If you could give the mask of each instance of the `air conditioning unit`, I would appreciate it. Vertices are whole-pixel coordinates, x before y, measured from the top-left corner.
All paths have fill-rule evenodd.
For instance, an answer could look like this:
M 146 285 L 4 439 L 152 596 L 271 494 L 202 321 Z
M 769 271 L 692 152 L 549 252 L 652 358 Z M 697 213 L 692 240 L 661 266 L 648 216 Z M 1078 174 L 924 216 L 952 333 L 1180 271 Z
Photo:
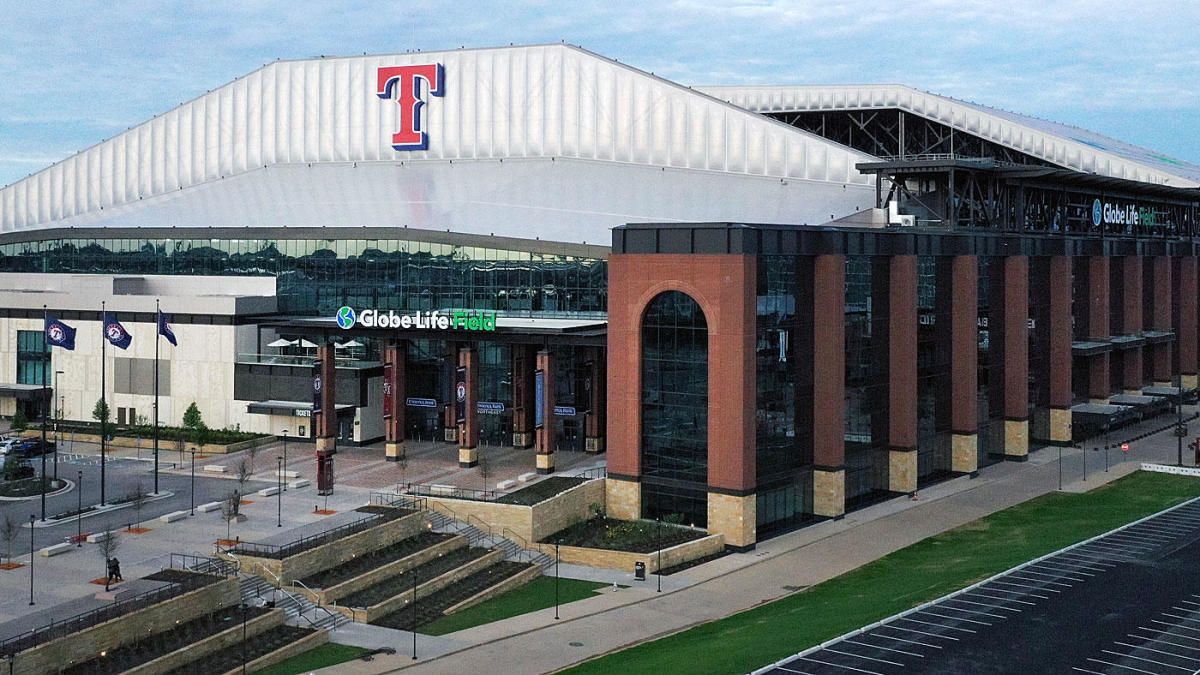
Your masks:
M 908 214 L 900 214 L 898 211 L 898 205 L 897 201 L 893 200 L 888 203 L 888 221 L 889 225 L 897 225 L 903 227 L 912 227 L 916 226 L 916 216 Z
M 910 215 L 906 214 L 899 216 L 899 225 L 902 227 L 916 227 L 916 215 Z

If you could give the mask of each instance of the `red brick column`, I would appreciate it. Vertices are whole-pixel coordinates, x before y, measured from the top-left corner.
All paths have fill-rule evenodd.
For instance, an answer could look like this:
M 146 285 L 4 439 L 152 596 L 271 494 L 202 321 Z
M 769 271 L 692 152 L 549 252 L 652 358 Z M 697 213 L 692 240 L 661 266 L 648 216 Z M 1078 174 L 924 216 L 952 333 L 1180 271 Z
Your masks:
M 839 254 L 814 257 L 812 300 L 813 312 L 813 387 L 814 515 L 837 518 L 845 512 L 845 257 Z
M 593 348 L 588 376 L 585 380 L 585 386 L 589 389 L 584 394 L 588 396 L 589 404 L 589 410 L 585 419 L 585 451 L 594 453 L 603 452 L 605 447 L 606 420 L 607 416 L 605 355 L 603 348 Z
M 889 490 L 897 492 L 914 492 L 917 487 L 917 333 L 918 328 L 917 303 L 917 258 L 913 255 L 897 255 L 889 260 L 888 326 L 889 384 Z
M 1005 457 L 1022 460 L 1028 456 L 1028 303 L 1029 269 L 1028 258 L 1024 256 L 1006 256 L 1004 260 L 1004 310 L 1003 321 L 1004 357 L 1005 361 L 1004 378 Z
M 1072 438 L 1070 409 L 1072 401 L 1072 354 L 1071 347 L 1073 330 L 1071 308 L 1072 284 L 1072 259 L 1065 256 L 1052 256 L 1049 262 L 1050 323 L 1049 330 L 1050 440 L 1058 442 L 1069 442 Z
M 459 367 L 464 368 L 466 385 L 464 412 L 464 421 L 458 425 L 459 449 L 459 466 L 463 468 L 475 467 L 478 463 L 478 449 L 479 429 L 477 404 L 478 400 L 478 382 L 479 360 L 478 352 L 473 346 L 461 347 L 458 356 Z
M 536 365 L 536 345 L 514 344 L 511 349 L 512 412 L 513 446 L 517 448 L 528 448 L 534 445 L 534 372 Z
M 336 439 L 338 431 L 335 394 L 336 390 L 336 364 L 334 347 L 331 342 L 323 342 L 317 349 L 317 358 L 321 363 L 320 369 L 321 387 L 320 393 L 322 412 L 313 414 L 313 431 L 316 442 L 316 451 L 321 452 L 332 453 L 336 452 Z
M 446 371 L 450 389 L 446 393 L 443 408 L 443 419 L 444 441 L 448 443 L 458 443 L 458 428 L 454 403 L 455 399 L 454 385 L 456 372 L 456 367 L 458 363 L 458 345 L 453 341 L 446 340 L 445 345 L 445 350 L 443 354 L 443 367 Z
M 1172 306 L 1173 291 L 1171 258 L 1167 256 L 1157 256 L 1152 259 L 1153 287 L 1149 290 L 1153 295 L 1153 315 L 1148 323 L 1155 331 L 1171 331 L 1173 327 Z M 1175 343 L 1168 341 L 1157 343 L 1151 346 L 1153 357 L 1153 381 L 1165 387 L 1173 382 L 1173 351 Z
M 544 385 L 542 407 L 542 427 L 536 430 L 535 449 L 536 457 L 536 471 L 540 474 L 554 473 L 554 412 L 555 402 L 554 387 L 555 367 L 553 355 L 547 350 L 537 351 L 536 364 L 541 373 Z
M 1178 269 L 1178 292 L 1175 296 L 1174 301 L 1178 308 L 1178 324 L 1175 329 L 1179 352 L 1179 366 L 1183 388 L 1188 389 L 1197 387 L 1197 358 L 1198 348 L 1197 323 L 1198 299 L 1197 262 L 1196 256 L 1185 256 L 1177 259 Z
M 397 461 L 405 456 L 405 400 L 406 394 L 405 381 L 406 341 L 393 341 L 385 347 L 383 357 L 385 368 L 383 385 L 385 392 L 390 392 L 390 397 L 385 394 L 384 401 L 385 456 L 388 461 Z
M 977 385 L 978 363 L 978 258 L 974 256 L 955 256 L 951 262 L 950 314 L 951 348 L 951 389 L 952 471 L 970 473 L 978 470 L 978 398 Z
M 1143 261 L 1141 256 L 1125 256 L 1122 261 L 1123 299 L 1122 324 L 1119 329 L 1122 335 L 1137 335 L 1143 331 Z M 1130 393 L 1140 393 L 1143 381 L 1143 368 L 1142 347 L 1121 350 L 1122 366 L 1122 383 L 1125 390 Z
M 1091 340 L 1107 342 L 1110 336 L 1109 316 L 1110 296 L 1109 259 L 1104 256 L 1093 256 L 1088 259 L 1088 268 L 1089 306 L 1087 335 Z M 1088 359 L 1089 401 L 1106 403 L 1111 392 L 1109 365 L 1110 354 L 1106 353 L 1094 356 Z

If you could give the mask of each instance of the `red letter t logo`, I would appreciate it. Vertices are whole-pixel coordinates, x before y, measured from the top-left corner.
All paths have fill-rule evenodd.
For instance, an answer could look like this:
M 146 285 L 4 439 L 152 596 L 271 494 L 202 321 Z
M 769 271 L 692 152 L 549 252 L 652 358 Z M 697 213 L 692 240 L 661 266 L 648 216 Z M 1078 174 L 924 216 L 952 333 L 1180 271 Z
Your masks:
M 425 64 L 427 65 L 383 67 L 378 69 L 378 96 L 384 100 L 393 98 L 392 90 L 394 84 L 399 84 L 399 90 L 396 99 L 401 110 L 400 119 L 401 130 L 392 136 L 392 147 L 396 150 L 426 150 L 428 146 L 428 137 L 421 124 L 420 111 L 425 102 L 421 97 L 421 79 L 429 83 L 429 95 L 443 96 L 444 73 L 442 64 Z

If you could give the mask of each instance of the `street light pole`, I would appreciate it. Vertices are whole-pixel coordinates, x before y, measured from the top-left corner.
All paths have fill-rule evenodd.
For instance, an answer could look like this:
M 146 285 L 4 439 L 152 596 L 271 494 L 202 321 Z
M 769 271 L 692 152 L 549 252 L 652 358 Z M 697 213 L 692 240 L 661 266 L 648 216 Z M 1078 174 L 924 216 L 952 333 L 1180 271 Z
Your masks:
M 282 471 L 286 472 L 287 468 L 287 444 L 288 430 L 284 429 L 282 432 L 283 439 L 282 458 Z M 283 480 L 282 487 L 283 492 L 287 490 L 287 482 Z
M 247 640 L 246 636 L 247 628 L 247 604 L 244 600 L 241 604 L 242 616 L 242 626 L 243 632 L 242 639 L 242 675 L 245 675 L 246 671 L 246 644 Z
M 30 598 L 29 605 L 32 606 L 35 604 L 34 599 L 34 571 L 33 567 L 34 561 L 34 527 L 35 517 L 32 513 L 30 516 L 30 560 L 29 564 L 30 570 Z
M 277 500 L 277 527 L 281 527 L 281 509 L 282 487 L 282 457 L 277 458 Z
M 54 478 L 57 482 L 58 454 L 58 446 L 60 445 L 59 428 L 62 412 L 57 393 L 57 376 L 60 374 L 65 374 L 65 371 L 55 370 L 52 386 L 52 395 L 54 410 L 55 451 L 53 467 L 54 471 Z
M 662 539 L 661 516 L 655 520 L 657 523 L 658 547 L 656 571 L 657 587 L 656 592 L 661 592 L 661 583 L 662 569 L 661 565 Z
M 191 496 L 190 515 L 194 516 L 195 504 L 195 450 L 194 446 L 191 450 L 191 475 L 190 479 L 191 485 Z
M 559 559 L 560 561 L 559 550 L 560 542 L 556 540 L 555 545 L 555 620 L 559 620 Z
M 412 603 L 411 607 L 412 617 L 412 660 L 417 660 L 417 641 L 416 636 L 417 620 L 416 607 L 417 599 L 416 595 L 417 591 L 417 576 L 415 570 L 412 570 Z

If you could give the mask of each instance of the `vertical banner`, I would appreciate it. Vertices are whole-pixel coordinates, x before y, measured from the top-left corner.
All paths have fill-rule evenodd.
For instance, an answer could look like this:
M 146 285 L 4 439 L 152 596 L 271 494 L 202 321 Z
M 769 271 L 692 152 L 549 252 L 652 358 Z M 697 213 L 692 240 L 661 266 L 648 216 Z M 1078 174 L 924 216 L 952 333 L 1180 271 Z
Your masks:
M 322 413 L 322 390 L 323 386 L 321 370 L 322 364 L 322 360 L 317 360 L 313 362 L 312 393 L 312 413 L 315 415 Z
M 455 389 L 455 415 L 456 423 L 461 424 L 465 422 L 466 418 L 467 378 L 465 367 L 460 366 L 456 368 Z
M 541 429 L 544 423 L 545 391 L 545 371 L 538 368 L 535 372 L 535 429 Z
M 333 455 L 323 452 L 317 452 L 318 468 L 317 476 L 318 480 L 318 495 L 327 495 L 333 492 L 334 477 L 333 464 Z
M 389 362 L 384 364 L 383 377 L 383 418 L 386 420 L 392 418 L 392 410 L 394 391 L 394 365 Z

